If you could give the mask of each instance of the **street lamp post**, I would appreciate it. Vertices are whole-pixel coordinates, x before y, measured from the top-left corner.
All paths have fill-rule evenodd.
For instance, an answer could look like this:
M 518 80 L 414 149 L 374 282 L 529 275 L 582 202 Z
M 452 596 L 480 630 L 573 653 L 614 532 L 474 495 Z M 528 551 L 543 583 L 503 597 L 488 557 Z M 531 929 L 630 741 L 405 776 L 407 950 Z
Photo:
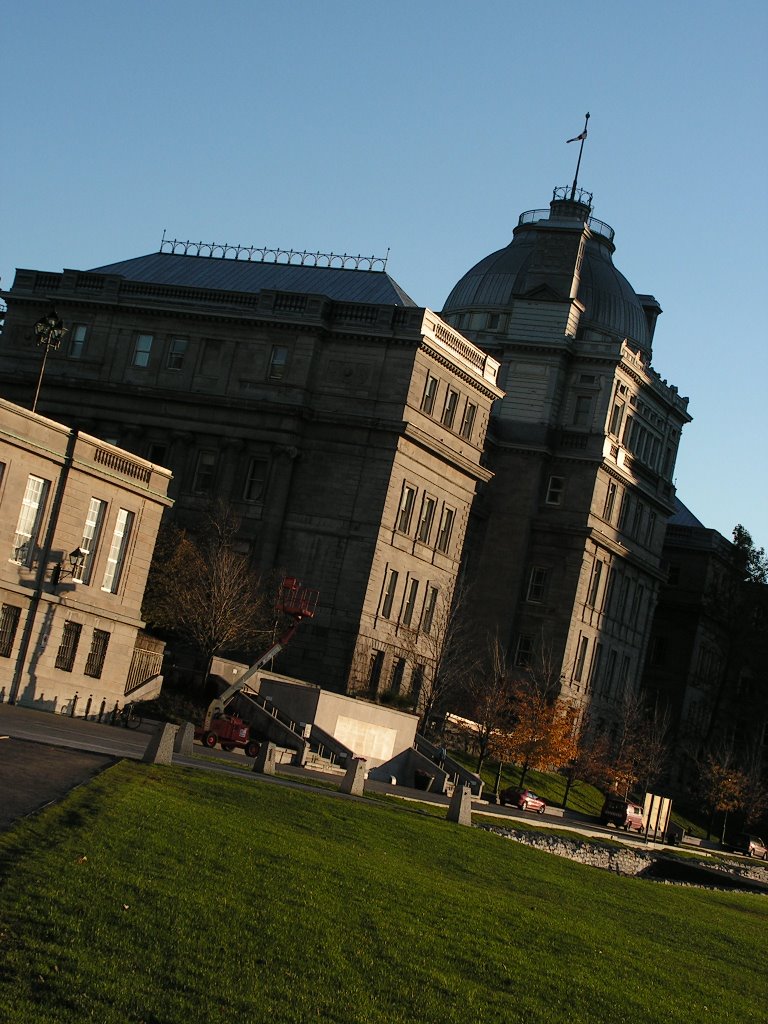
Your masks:
M 43 346 L 44 350 L 43 358 L 32 408 L 35 413 L 42 382 L 48 353 L 52 350 L 57 350 L 66 331 L 61 320 L 54 309 L 48 315 L 43 317 L 34 324 L 34 331 L 38 345 Z

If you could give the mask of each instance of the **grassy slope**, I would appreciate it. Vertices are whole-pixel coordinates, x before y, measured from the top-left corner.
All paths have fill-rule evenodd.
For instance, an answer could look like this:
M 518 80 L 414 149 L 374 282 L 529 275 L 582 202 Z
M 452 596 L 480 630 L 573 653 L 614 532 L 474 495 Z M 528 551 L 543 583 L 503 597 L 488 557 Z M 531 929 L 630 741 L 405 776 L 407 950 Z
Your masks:
M 461 1024 L 526 1021 L 532 1023 L 684 1022 L 705 1016 L 719 1024 L 763 1022 L 768 988 L 763 968 L 768 900 L 755 896 L 666 887 L 597 872 L 403 807 L 340 800 L 326 795 L 178 769 L 122 764 L 0 839 L 0 1021 L 183 1024 L 212 1021 Z

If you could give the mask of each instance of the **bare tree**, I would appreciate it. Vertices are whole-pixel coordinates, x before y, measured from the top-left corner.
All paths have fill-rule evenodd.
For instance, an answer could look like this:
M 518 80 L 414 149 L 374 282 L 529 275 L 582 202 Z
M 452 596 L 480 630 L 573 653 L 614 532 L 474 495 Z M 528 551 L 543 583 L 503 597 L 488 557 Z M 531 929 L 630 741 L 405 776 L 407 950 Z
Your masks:
M 460 693 L 468 688 L 468 682 L 477 665 L 478 644 L 466 612 L 470 594 L 463 586 L 457 586 L 453 595 L 439 591 L 428 629 L 405 632 L 399 639 L 411 663 L 420 667 L 412 694 L 421 732 L 426 730 L 433 715 L 438 711 L 447 709 Z
M 144 615 L 150 625 L 173 632 L 196 649 L 205 667 L 206 679 L 215 655 L 235 650 L 250 652 L 270 641 L 274 616 L 271 595 L 250 567 L 247 556 L 236 549 L 237 519 L 226 505 L 217 503 L 205 513 L 199 534 L 193 535 L 173 527 L 167 528 L 156 551 L 145 596 Z
M 514 701 L 512 682 L 508 668 L 505 650 L 497 635 L 488 638 L 485 663 L 475 669 L 465 682 L 465 694 L 469 705 L 472 739 L 478 754 L 476 772 L 480 772 L 487 757 L 500 756 L 503 752 L 504 733 L 511 727 Z

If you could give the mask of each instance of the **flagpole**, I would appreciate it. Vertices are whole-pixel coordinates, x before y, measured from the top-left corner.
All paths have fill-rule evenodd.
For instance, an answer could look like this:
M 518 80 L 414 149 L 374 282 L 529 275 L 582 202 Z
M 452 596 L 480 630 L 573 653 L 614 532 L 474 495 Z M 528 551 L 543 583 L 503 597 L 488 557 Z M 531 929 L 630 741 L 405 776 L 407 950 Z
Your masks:
M 579 154 L 574 178 L 571 191 L 570 199 L 573 201 L 575 197 L 578 176 L 584 143 L 587 136 L 587 127 L 590 116 L 588 111 L 585 116 L 585 124 L 580 143 Z

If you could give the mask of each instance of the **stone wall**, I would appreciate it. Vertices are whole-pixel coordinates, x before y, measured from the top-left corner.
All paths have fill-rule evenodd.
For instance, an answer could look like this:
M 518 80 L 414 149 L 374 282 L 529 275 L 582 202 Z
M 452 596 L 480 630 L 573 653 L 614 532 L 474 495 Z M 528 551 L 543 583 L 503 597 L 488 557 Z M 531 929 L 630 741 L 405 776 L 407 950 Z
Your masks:
M 481 828 L 525 845 L 593 867 L 611 871 L 624 876 L 639 876 L 650 870 L 664 855 L 655 850 L 623 848 L 547 834 L 516 830 L 504 827 L 482 825 Z M 692 868 L 697 867 L 715 870 L 729 880 L 743 879 L 768 885 L 768 864 L 726 862 L 691 858 L 688 862 Z M 712 885 L 717 884 L 713 878 Z

